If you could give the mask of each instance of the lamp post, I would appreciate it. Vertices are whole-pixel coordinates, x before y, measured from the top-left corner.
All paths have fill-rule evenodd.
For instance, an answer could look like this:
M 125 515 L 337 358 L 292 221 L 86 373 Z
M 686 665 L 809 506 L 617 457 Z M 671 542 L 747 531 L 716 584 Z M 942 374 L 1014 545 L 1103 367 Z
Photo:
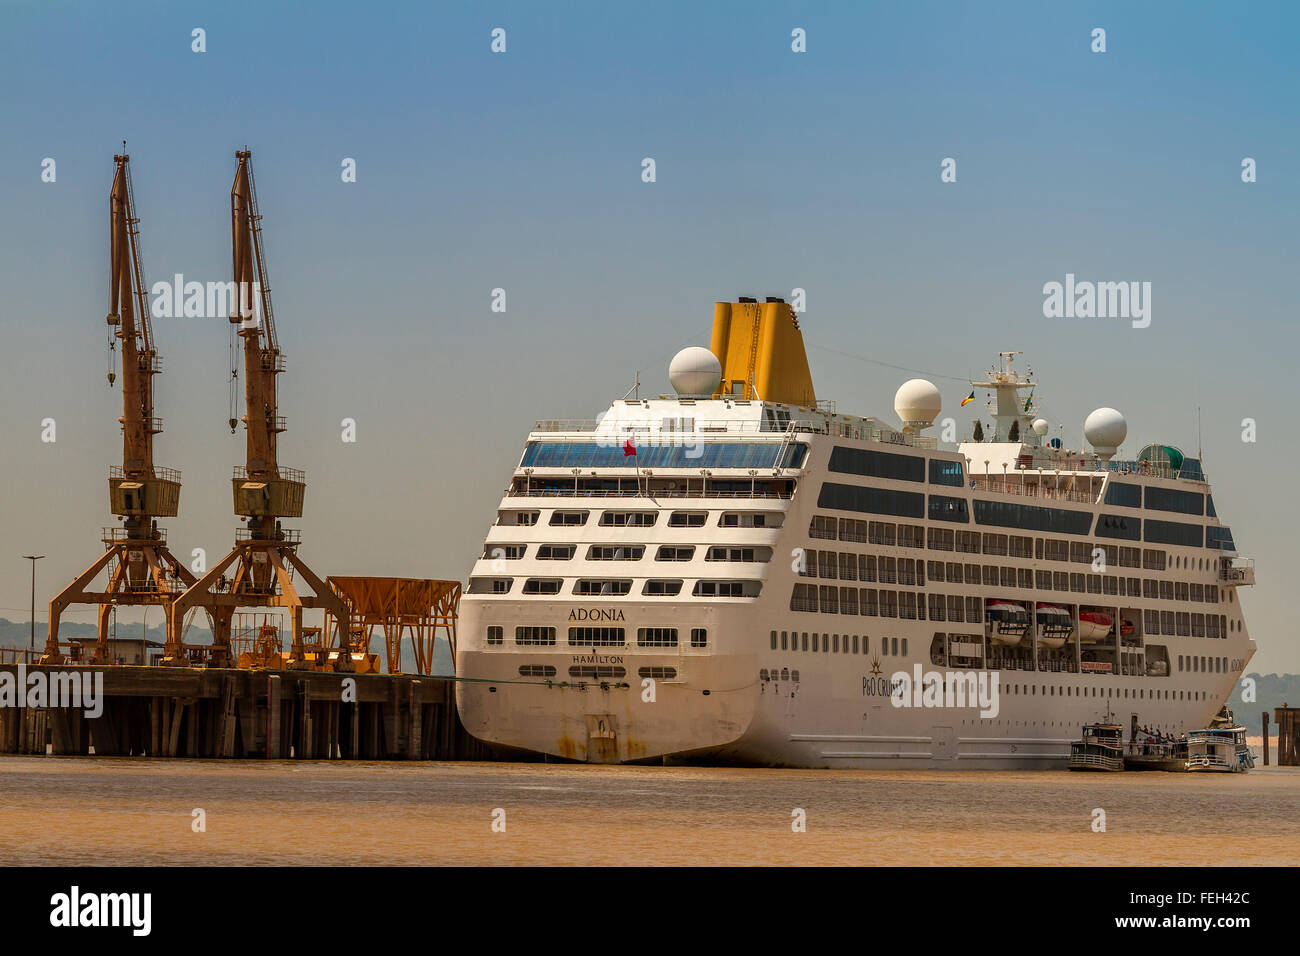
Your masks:
M 30 624 L 31 628 L 30 637 L 30 653 L 34 655 L 35 611 L 35 579 L 36 561 L 46 557 L 43 555 L 24 555 L 23 557 L 31 561 L 31 617 Z

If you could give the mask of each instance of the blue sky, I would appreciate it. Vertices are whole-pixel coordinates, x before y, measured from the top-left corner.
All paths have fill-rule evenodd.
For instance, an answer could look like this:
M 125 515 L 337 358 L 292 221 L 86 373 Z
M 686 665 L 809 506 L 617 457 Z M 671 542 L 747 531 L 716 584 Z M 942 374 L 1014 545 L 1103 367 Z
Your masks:
M 229 277 L 229 191 L 236 147 L 253 149 L 280 338 L 290 364 L 281 384 L 282 462 L 309 471 L 303 555 L 322 572 L 463 577 L 480 546 L 511 463 L 536 417 L 592 417 L 640 375 L 648 391 L 667 390 L 666 363 L 680 346 L 707 343 L 713 300 L 807 289 L 806 333 L 817 392 L 846 411 L 889 418 L 902 372 L 843 353 L 931 372 L 954 415 L 964 376 L 981 374 L 1003 349 L 1023 349 L 1043 382 L 1037 400 L 1075 439 L 1089 409 L 1112 404 L 1129 417 L 1129 453 L 1148 440 L 1196 449 L 1198 405 L 1206 469 L 1242 552 L 1259 560 L 1259 584 L 1244 600 L 1263 670 L 1300 670 L 1286 592 L 1299 527 L 1287 480 L 1300 469 L 1293 433 L 1295 230 L 1300 173 L 1294 4 L 649 3 L 645 4 L 15 3 L 0 8 L 4 207 L 0 439 L 9 455 L 0 479 L 0 538 L 15 557 L 0 581 L 0 616 L 25 617 L 28 583 L 22 552 L 43 551 L 41 600 L 93 558 L 108 515 L 104 472 L 119 455 L 120 392 L 106 388 L 107 202 L 114 152 L 128 139 L 148 279 Z M 174 550 L 224 553 L 231 540 L 228 476 L 244 445 L 227 430 L 227 323 L 173 318 L 154 323 L 167 370 L 158 383 L 158 462 L 183 469 L 182 515 L 168 522 Z M 1116 319 L 1044 319 L 1041 286 L 1070 272 L 1083 279 L 1153 283 L 1153 324 L 1139 331 Z M 339 441 L 341 418 L 357 419 L 358 443 Z M 58 442 L 40 443 L 42 418 L 57 419 Z M 940 183 L 942 158 L 957 159 L 957 183 Z M 1258 442 L 1241 442 L 1241 420 L 1258 420 Z M 1257 160 L 1258 182 L 1241 182 L 1242 158 Z M 489 51 L 494 27 L 506 29 L 507 53 Z M 507 313 L 489 310 L 495 287 L 507 289 Z M 793 28 L 807 30 L 807 53 L 790 51 Z M 343 157 L 357 160 L 357 182 L 340 181 Z M 1107 52 L 1090 52 L 1093 28 L 1107 30 Z M 642 158 L 656 159 L 657 182 L 641 182 Z M 57 182 L 40 181 L 44 157 L 57 160 Z M 206 53 L 191 52 L 193 28 L 206 30 Z

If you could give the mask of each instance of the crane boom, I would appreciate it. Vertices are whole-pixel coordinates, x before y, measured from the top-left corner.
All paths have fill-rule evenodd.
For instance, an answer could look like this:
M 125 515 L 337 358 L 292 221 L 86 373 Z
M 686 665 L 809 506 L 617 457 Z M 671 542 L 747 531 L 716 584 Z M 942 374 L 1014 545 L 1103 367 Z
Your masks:
M 123 468 L 127 478 L 153 477 L 153 437 L 157 421 L 153 414 L 153 375 L 158 371 L 138 243 L 138 219 L 135 215 L 129 175 L 129 155 L 115 155 L 116 173 L 110 196 L 110 249 L 111 271 L 109 324 L 116 327 L 115 336 L 121 341 L 123 401 Z
M 110 502 L 113 513 L 123 517 L 126 532 L 133 538 L 149 537 L 153 518 L 176 516 L 179 504 L 180 476 L 174 470 L 156 468 L 153 456 L 153 438 L 162 431 L 161 419 L 154 415 L 153 377 L 161 371 L 161 358 L 155 347 L 140 251 L 139 220 L 135 213 L 128 154 L 115 155 L 116 172 L 110 194 L 110 300 L 107 320 L 121 344 L 123 404 L 122 416 L 123 456 L 121 468 L 110 473 Z

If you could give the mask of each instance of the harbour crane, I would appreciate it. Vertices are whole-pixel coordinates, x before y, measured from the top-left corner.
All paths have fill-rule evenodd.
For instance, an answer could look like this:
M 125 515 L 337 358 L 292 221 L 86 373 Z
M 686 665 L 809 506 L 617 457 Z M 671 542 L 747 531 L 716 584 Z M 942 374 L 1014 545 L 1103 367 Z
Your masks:
M 122 464 L 109 469 L 110 510 L 121 519 L 121 528 L 104 528 L 105 553 L 50 601 L 47 643 L 42 662 L 63 663 L 68 660 L 58 640 L 60 615 L 71 604 L 98 604 L 97 644 L 89 663 L 112 663 L 109 645 L 109 624 L 113 609 L 119 606 L 162 606 L 170 626 L 173 599 L 182 589 L 195 583 L 195 576 L 168 551 L 165 530 L 158 527 L 156 519 L 177 516 L 181 485 L 180 471 L 153 464 L 154 437 L 162 432 L 162 420 L 155 415 L 153 381 L 163 366 L 155 345 L 141 258 L 139 223 L 135 210 L 128 154 L 114 155 L 116 170 L 109 198 L 110 228 L 110 301 L 107 322 L 110 332 L 110 357 L 120 342 L 123 411 L 120 419 L 123 441 Z M 109 583 L 104 591 L 86 590 L 107 569 Z M 109 387 L 117 380 L 110 361 Z
M 187 664 L 180 627 L 184 614 L 194 608 L 209 605 L 213 618 L 213 646 L 210 663 L 216 666 L 234 666 L 230 645 L 233 614 L 240 607 L 276 607 L 288 609 L 292 616 L 292 640 L 288 667 L 353 671 L 350 647 L 341 646 L 332 664 L 319 640 L 314 661 L 309 659 L 304 639 L 303 608 L 320 608 L 334 617 L 340 634 L 350 635 L 349 611 L 340 597 L 296 555 L 301 533 L 282 528 L 281 519 L 302 517 L 306 481 L 304 472 L 279 465 L 277 454 L 278 436 L 285 431 L 285 419 L 278 414 L 277 379 L 286 369 L 276 332 L 250 150 L 236 151 L 237 167 L 231 194 L 233 286 L 230 320 L 233 334 L 242 342 L 246 444 L 246 464 L 236 468 L 232 479 L 234 510 L 247 524 L 237 532 L 234 548 L 174 601 L 163 663 Z M 313 590 L 314 596 L 300 593 L 290 572 L 295 571 Z M 238 426 L 232 412 L 231 431 Z

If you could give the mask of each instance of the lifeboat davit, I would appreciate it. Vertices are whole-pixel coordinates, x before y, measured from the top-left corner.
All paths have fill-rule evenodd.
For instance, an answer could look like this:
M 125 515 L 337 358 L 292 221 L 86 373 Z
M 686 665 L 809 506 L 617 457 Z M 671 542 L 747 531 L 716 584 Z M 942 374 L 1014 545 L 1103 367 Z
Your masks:
M 1073 630 L 1073 620 L 1069 611 L 1063 607 L 1040 601 L 1036 607 L 1036 620 L 1038 627 L 1038 645 L 1055 650 L 1064 646 Z
M 990 640 L 996 643 L 1008 646 L 1018 645 L 1028 630 L 1030 623 L 1026 609 L 1020 604 L 999 599 L 990 599 L 986 601 L 985 616 L 989 629 Z
M 1081 642 L 1094 643 L 1107 637 L 1111 632 L 1113 621 L 1110 615 L 1099 611 L 1081 611 L 1079 615 L 1079 638 Z

